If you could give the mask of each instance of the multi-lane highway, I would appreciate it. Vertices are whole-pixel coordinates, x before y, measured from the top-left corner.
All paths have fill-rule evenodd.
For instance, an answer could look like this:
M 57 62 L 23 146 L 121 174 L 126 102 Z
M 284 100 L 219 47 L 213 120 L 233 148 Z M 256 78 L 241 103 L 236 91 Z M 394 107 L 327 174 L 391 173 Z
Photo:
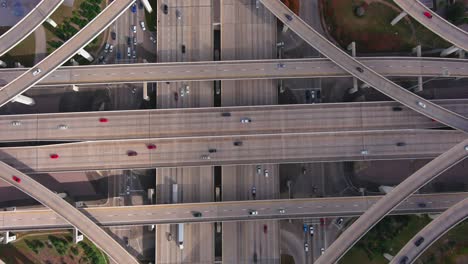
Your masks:
M 394 2 L 408 14 L 424 26 L 442 38 L 458 47 L 468 51 L 468 33 L 456 26 L 452 24 L 443 18 L 438 15 L 419 1 L 405 0 L 394 0 Z M 431 15 L 431 18 L 426 17 L 424 14 L 426 12 Z
M 36 7 L 32 10 L 4 34 L 0 35 L 0 56 L 2 56 L 17 45 L 36 29 L 62 4 L 63 0 L 43 0 L 38 3 Z
M 265 60 L 185 62 L 175 63 L 145 63 L 141 64 L 113 65 L 67 66 L 61 67 L 39 82 L 37 86 L 85 84 L 122 83 L 165 81 L 188 81 L 221 80 L 266 79 L 303 78 L 334 77 L 350 77 L 348 73 L 329 60 L 324 58 Z M 467 59 L 431 58 L 389 57 L 361 57 L 359 61 L 380 74 L 387 76 L 401 76 L 452 77 L 462 78 L 468 76 Z M 26 69 L 9 68 L 0 70 L 0 86 L 6 84 L 24 73 Z M 280 63 L 287 67 L 277 69 Z
M 405 263 L 409 264 L 412 263 L 427 249 L 443 235 L 459 223 L 465 220 L 468 216 L 468 199 L 465 199 L 452 206 L 421 230 L 395 255 L 390 264 L 399 264 L 401 260 L 406 259 Z
M 318 264 L 333 263 L 337 262 L 352 246 L 386 215 L 394 208 L 404 201 L 405 197 L 406 198 L 433 179 L 459 162 L 465 159 L 468 155 L 468 139 L 464 140 L 430 162 L 414 173 L 397 186 L 389 193 L 371 207 L 348 228 L 343 232 L 340 236 L 324 253 L 317 261 Z
M 360 79 L 391 98 L 407 106 L 412 109 L 449 126 L 468 133 L 468 119 L 462 116 L 443 108 L 420 97 L 398 85 L 392 82 L 338 48 L 306 23 L 285 6 L 280 0 L 258 0 L 266 7 L 299 36 L 325 56 L 355 77 Z
M 151 138 L 193 136 L 208 136 L 281 133 L 346 131 L 362 131 L 392 129 L 410 129 L 439 128 L 445 126 L 394 102 L 366 102 L 362 103 L 352 103 L 262 106 L 177 109 L 100 112 L 17 115 L 0 116 L 0 141 L 70 141 Z M 468 116 L 468 100 L 438 100 L 437 103 L 464 116 Z M 242 123 L 241 119 L 249 118 L 250 123 Z M 107 123 L 98 122 L 101 118 L 105 118 Z M 223 116 L 226 112 L 231 116 Z
M 24 172 L 32 173 L 41 172 L 76 171 L 111 169 L 125 169 L 188 166 L 231 165 L 276 163 L 365 160 L 386 159 L 402 159 L 433 158 L 445 151 L 465 138 L 465 134 L 454 130 L 394 130 L 382 131 L 298 133 L 194 137 L 166 138 L 154 138 L 127 140 L 111 140 L 73 143 L 30 147 L 12 147 L 0 149 L 0 160 Z
M 192 203 L 131 206 L 85 208 L 81 210 L 90 216 L 99 226 L 111 226 L 138 225 L 201 222 L 234 221 L 243 221 L 265 219 L 283 219 L 313 217 L 350 216 L 359 216 L 379 200 L 383 196 L 358 196 L 354 197 L 342 197 L 320 198 L 292 199 L 236 201 L 226 202 Z M 37 230 L 69 228 L 73 226 L 57 215 L 53 210 L 43 209 L 32 210 L 0 211 L 0 230 L 4 231 Z M 443 211 L 467 197 L 468 193 L 441 193 L 435 194 L 412 195 L 392 211 L 391 214 L 436 213 Z M 249 210 L 258 210 L 258 216 L 249 215 Z M 192 212 L 202 212 L 202 217 L 193 217 Z M 424 209 L 417 205 L 423 200 L 427 205 Z M 285 213 L 281 214 L 278 209 L 284 209 Z
M 22 74 L 14 80 L 3 87 L 0 91 L 0 106 L 4 105 L 37 83 L 51 73 L 79 51 L 83 47 L 89 43 L 122 13 L 131 5 L 134 0 L 119 0 L 111 3 L 97 16 L 81 30 L 59 48 L 32 68 Z
M 82 232 L 86 237 L 92 241 L 115 261 L 119 263 L 138 263 L 129 253 L 108 234 L 82 212 L 74 207 L 57 195 L 30 177 L 9 166 L 2 162 L 0 162 L 0 178 L 26 193 L 36 200 L 52 210 L 57 214 L 55 219 L 59 219 L 68 223 Z

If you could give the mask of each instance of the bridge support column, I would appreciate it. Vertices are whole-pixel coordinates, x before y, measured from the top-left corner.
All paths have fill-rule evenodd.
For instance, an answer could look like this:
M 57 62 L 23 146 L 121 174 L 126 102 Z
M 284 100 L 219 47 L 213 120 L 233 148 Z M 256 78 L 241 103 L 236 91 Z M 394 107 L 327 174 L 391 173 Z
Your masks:
M 84 237 L 82 233 L 77 229 L 75 227 L 73 237 L 73 242 L 76 244 L 82 241 L 83 241 Z
M 351 94 L 358 92 L 358 81 L 356 77 L 353 77 L 353 87 L 350 89 L 349 89 L 348 93 Z M 356 57 L 356 44 L 353 40 L 347 47 L 347 50 L 351 51 L 351 55 L 354 57 Z
M 13 99 L 12 102 L 16 102 L 31 106 L 34 105 L 35 105 L 35 103 L 34 99 L 23 95 L 19 95 Z
M 77 54 L 85 58 L 89 61 L 92 62 L 94 59 L 91 54 L 90 54 L 82 48 L 82 49 L 79 50 Z
M 401 12 L 400 14 L 391 21 L 391 25 L 393 26 L 398 23 L 401 19 L 405 17 L 408 14 L 405 12 Z
M 10 232 L 11 231 L 7 231 L 2 235 L 0 235 L 0 242 L 4 243 L 2 244 L 7 244 L 11 242 L 16 240 L 16 235 Z
M 459 48 L 454 45 L 455 46 L 452 46 L 446 49 L 441 52 L 440 56 L 443 57 L 447 56 L 461 49 Z
M 79 92 L 79 87 L 75 85 L 72 85 L 72 90 L 75 92 Z
M 461 49 L 458 51 L 458 54 L 460 59 L 464 59 L 465 57 L 465 50 Z
M 0 60 L 0 67 L 6 67 L 7 65 L 4 61 Z
M 148 13 L 152 13 L 152 11 L 153 11 L 151 6 L 149 2 L 147 1 L 149 0 L 141 0 L 141 1 L 143 4 Z
M 416 88 L 415 87 L 414 92 L 421 92 L 423 89 L 423 83 L 422 76 L 418 76 L 418 84 Z M 419 45 L 414 48 L 413 47 L 413 52 L 416 53 L 417 57 L 421 57 L 422 55 L 422 50 L 421 45 Z
M 47 18 L 46 21 L 48 23 L 53 27 L 56 28 L 58 26 L 56 22 L 50 18 Z
M 150 99 L 150 97 L 148 95 L 147 82 L 144 82 L 143 85 L 143 99 L 147 101 L 151 100 Z

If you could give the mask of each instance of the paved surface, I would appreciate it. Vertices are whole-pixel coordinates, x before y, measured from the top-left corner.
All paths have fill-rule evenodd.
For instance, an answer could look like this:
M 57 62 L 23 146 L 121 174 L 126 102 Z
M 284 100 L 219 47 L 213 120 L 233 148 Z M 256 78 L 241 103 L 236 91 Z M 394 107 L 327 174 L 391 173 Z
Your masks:
M 2 56 L 32 33 L 36 29 L 62 4 L 63 0 L 42 0 L 39 4 L 17 23 L 11 28 L 6 32 L 0 36 L 0 56 Z
M 0 116 L 0 141 L 64 141 L 69 140 L 78 141 L 87 140 L 132 139 L 169 137 L 256 134 L 343 131 L 359 131 L 393 129 L 410 129 L 439 128 L 445 126 L 394 102 L 365 102 L 363 103 L 351 103 L 265 106 L 179 109 L 100 112 L 17 115 L 8 115 Z M 437 103 L 464 116 L 468 116 L 468 100 L 438 100 Z M 251 123 L 246 124 L 240 122 L 241 118 L 251 118 Z M 107 124 L 98 122 L 101 117 L 109 120 Z M 13 121 L 21 121 L 21 126 L 12 126 Z M 59 129 L 59 125 L 68 125 L 68 130 Z M 231 117 L 223 117 L 222 113 L 231 112 Z M 401 107 L 402 111 L 393 111 L 393 107 Z
M 468 156 L 468 139 L 456 145 L 436 158 L 414 173 L 396 187 L 382 199 L 378 201 L 375 205 L 370 208 L 349 227 L 344 232 L 329 248 L 325 250 L 324 254 L 315 262 L 319 264 L 326 263 L 335 263 L 363 236 L 386 215 L 394 208 L 404 201 L 410 195 L 422 187 L 427 183 Z
M 0 163 L 0 175 L 1 179 L 11 184 L 22 191 L 26 193 L 42 204 L 49 208 L 57 214 L 54 218 L 62 221 L 66 221 L 79 230 L 89 239 L 92 241 L 112 259 L 120 262 L 121 263 L 138 263 L 129 253 L 108 234 L 82 212 L 71 205 L 63 199 L 30 177 L 1 162 Z M 21 179 L 21 183 L 15 182 L 11 177 L 16 176 Z
M 440 37 L 453 44 L 465 50 L 468 50 L 468 33 L 456 26 L 452 24 L 443 18 L 438 15 L 419 1 L 403 0 L 394 0 L 394 2 L 408 14 L 420 23 Z M 433 15 L 431 19 L 428 18 L 422 13 L 427 12 Z
M 177 230 L 177 226 L 168 224 L 160 225 L 156 225 L 156 259 L 155 263 L 214 263 L 214 227 L 212 223 L 189 223 L 184 225 L 184 249 L 180 250 L 176 244 Z M 172 203 L 172 184 L 178 183 L 178 203 L 201 203 L 214 201 L 213 171 L 213 167 L 209 166 L 203 167 L 165 168 L 158 168 L 156 171 L 156 204 L 168 204 Z M 168 234 L 172 234 L 172 241 L 167 240 Z
M 114 1 L 109 5 L 96 17 L 81 30 L 59 48 L 39 63 L 35 65 L 35 67 L 27 71 L 18 77 L 13 81 L 4 86 L 0 91 L 0 106 L 4 105 L 37 83 L 51 73 L 66 61 L 77 53 L 80 48 L 87 45 L 90 42 L 121 14 L 129 7 L 133 0 L 122 0 L 118 1 Z M 34 76 L 33 73 L 36 69 L 40 69 L 42 72 Z
M 468 217 L 468 199 L 464 199 L 464 200 L 452 206 L 416 234 L 394 257 L 390 263 L 393 264 L 397 264 L 405 256 L 409 259 L 406 263 L 412 263 L 427 249 L 443 235 L 458 224 L 463 221 Z M 414 244 L 421 237 L 425 239 L 418 247 Z
M 418 112 L 447 125 L 468 133 L 468 119 L 432 103 L 392 82 L 352 57 L 330 42 L 297 16 L 278 0 L 259 0 L 266 7 L 280 20 L 303 39 L 318 50 L 322 54 L 327 57 L 348 72 L 391 98 L 405 105 Z M 286 15 L 290 16 L 293 20 L 286 19 Z M 361 73 L 357 68 L 361 68 Z
M 157 15 L 158 19 L 157 24 L 157 60 L 159 63 L 172 62 L 184 62 L 211 61 L 213 57 L 212 0 L 195 0 L 181 1 L 159 0 L 157 3 Z M 164 83 L 159 83 L 157 89 L 156 102 L 156 107 L 161 109 L 170 108 L 205 107 L 209 107 L 213 106 L 213 81 L 190 82 L 190 79 L 183 80 L 181 79 L 177 80 L 185 82 L 172 82 L 167 73 L 163 79 Z M 189 86 L 190 93 L 183 96 L 181 91 L 186 85 Z M 168 15 L 164 14 L 161 8 L 163 4 L 168 4 Z M 191 71 L 191 67 L 183 69 L 184 72 Z M 151 70 L 145 66 L 145 72 L 151 72 Z M 185 47 L 185 53 L 181 52 L 183 44 Z M 178 93 L 178 100 L 175 99 L 174 93 Z M 180 19 L 177 18 L 176 11 L 180 13 Z M 156 71 L 151 73 L 152 76 L 157 75 Z
M 40 26 L 34 31 L 35 41 L 35 54 L 34 63 L 36 64 L 46 57 L 47 53 L 47 42 L 45 28 L 44 26 Z
M 203 137 L 166 138 L 160 139 L 111 140 L 51 145 L 44 146 L 0 148 L 0 160 L 22 171 L 30 173 L 45 172 L 147 168 L 164 167 L 224 165 L 240 165 L 274 163 L 371 160 L 380 159 L 419 159 L 436 157 L 465 138 L 465 134 L 452 130 L 392 130 L 388 131 L 311 133 L 300 133 Z M 146 149 L 149 143 L 157 145 L 157 149 Z M 138 156 L 127 156 L 129 151 L 136 151 Z M 217 153 L 208 153 L 209 148 L 217 148 Z M 235 141 L 243 141 L 242 146 L 234 146 Z M 57 154 L 60 158 L 54 159 L 49 157 L 53 154 Z M 404 142 L 406 146 L 397 146 L 397 142 Z M 210 155 L 211 159 L 203 159 L 204 155 Z
M 107 226 L 130 225 L 145 225 L 149 224 L 208 222 L 221 221 L 225 222 L 234 221 L 249 221 L 257 219 L 282 219 L 312 217 L 351 216 L 358 216 L 362 214 L 384 196 L 358 196 L 355 197 L 312 198 L 300 199 L 241 201 L 205 203 L 166 204 L 156 205 L 107 207 L 95 207 L 81 209 L 87 214 L 91 215 L 98 225 Z M 32 210 L 0 211 L 0 230 L 16 230 L 57 229 L 70 228 L 71 224 L 56 215 L 54 211 L 47 209 L 43 210 Z M 393 210 L 390 214 L 406 214 L 436 212 L 441 212 L 453 205 L 468 197 L 468 193 L 444 193 L 442 194 L 434 194 L 412 195 Z M 203 214 L 201 218 L 194 218 L 190 212 L 199 210 Z M 250 209 L 259 211 L 258 216 L 254 217 L 247 214 Z M 416 205 L 421 201 L 426 201 L 427 208 L 421 208 Z M 285 209 L 286 213 L 281 215 L 278 211 L 280 208 Z
M 222 228 L 223 243 L 222 244 L 222 258 L 224 263 L 253 263 L 254 255 L 256 255 L 259 263 L 279 263 L 280 257 L 280 253 L 279 246 L 280 242 L 279 235 L 279 222 L 275 220 L 273 221 L 258 221 L 238 222 L 227 222 L 223 223 Z M 222 166 L 222 201 L 261 200 L 279 199 L 279 176 L 278 165 L 274 164 L 265 165 L 230 166 Z M 256 186 L 256 194 L 253 198 L 251 189 Z M 263 176 L 266 168 L 269 172 L 269 177 Z M 257 166 L 261 167 L 261 173 L 257 174 Z M 268 230 L 264 232 L 265 225 Z
M 114 64 L 82 66 L 69 66 L 61 67 L 39 82 L 37 86 L 82 84 L 125 83 L 152 81 L 187 81 L 253 79 L 315 78 L 322 77 L 350 77 L 348 73 L 326 58 L 309 58 L 307 59 L 263 60 L 228 61 L 185 62 L 173 63 L 154 63 L 118 65 Z M 437 58 L 384 57 L 360 57 L 359 61 L 379 73 L 386 76 L 408 76 L 413 77 L 417 76 L 434 77 L 468 77 L 467 60 L 461 59 Z M 16 68 L 0 69 L 0 86 L 11 81 L 26 71 L 26 69 Z M 280 61 L 287 66 L 279 70 L 277 66 Z M 166 83 L 161 83 L 163 88 Z

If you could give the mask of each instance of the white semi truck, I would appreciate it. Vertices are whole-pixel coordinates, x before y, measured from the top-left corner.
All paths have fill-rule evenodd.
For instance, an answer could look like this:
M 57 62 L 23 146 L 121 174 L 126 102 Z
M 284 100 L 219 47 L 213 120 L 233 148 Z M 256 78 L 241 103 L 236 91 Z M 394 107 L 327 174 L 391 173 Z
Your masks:
M 178 247 L 182 250 L 184 247 L 184 225 L 183 223 L 179 223 L 178 225 L 177 223 L 177 229 L 178 227 L 177 234 L 177 243 Z

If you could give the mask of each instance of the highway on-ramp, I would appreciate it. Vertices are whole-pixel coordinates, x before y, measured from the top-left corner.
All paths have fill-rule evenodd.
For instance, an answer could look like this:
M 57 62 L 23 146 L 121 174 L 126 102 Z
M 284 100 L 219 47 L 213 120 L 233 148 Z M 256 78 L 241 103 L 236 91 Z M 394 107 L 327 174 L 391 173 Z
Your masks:
M 294 133 L 192 137 L 166 138 L 154 138 L 123 140 L 108 140 L 49 145 L 30 147 L 16 147 L 0 148 L 0 160 L 26 173 L 44 172 L 75 171 L 168 167 L 191 166 L 239 165 L 250 164 L 283 163 L 395 159 L 421 159 L 434 158 L 466 138 L 464 133 L 453 130 L 393 130 L 383 131 L 377 131 Z
M 392 0 L 404 11 L 424 26 L 442 38 L 460 48 L 468 51 L 468 33 L 444 19 L 427 7 L 421 2 L 417 0 Z M 424 15 L 424 12 L 427 12 L 431 14 L 432 18 L 429 18 Z
M 18 44 L 23 40 L 44 22 L 56 9 L 62 4 L 63 0 L 43 0 L 24 17 L 11 28 L 6 32 L 0 36 L 0 57 L 2 56 Z
M 467 198 L 452 206 L 431 222 L 414 236 L 394 257 L 390 263 L 391 264 L 396 264 L 401 263 L 400 260 L 407 259 L 407 264 L 413 263 L 419 256 L 443 235 L 458 224 L 463 221 L 468 217 L 468 198 Z M 424 240 L 420 243 L 415 243 L 420 241 L 422 237 Z
M 32 68 L 25 72 L 14 80 L 3 87 L 0 91 L 0 106 L 4 105 L 37 83 L 51 73 L 70 58 L 76 54 L 80 49 L 89 43 L 132 4 L 135 0 L 119 0 L 111 3 L 97 16 L 75 35 L 55 51 Z
M 306 59 L 259 60 L 188 62 L 159 63 L 113 64 L 73 66 L 67 66 L 61 67 L 39 82 L 36 86 L 67 85 L 117 83 L 160 82 L 165 81 L 195 81 L 220 80 L 269 79 L 335 77 L 350 77 L 348 73 L 326 58 L 308 58 Z M 402 76 L 415 77 L 419 76 L 430 77 L 448 77 L 459 78 L 468 77 L 468 60 L 462 59 L 440 58 L 383 57 L 362 57 L 357 59 L 375 71 L 386 76 Z M 24 73 L 28 69 L 14 68 L 0 69 L 0 86 L 4 85 Z M 285 68 L 278 68 L 278 64 L 284 64 Z
M 107 207 L 93 207 L 81 209 L 95 221 L 100 226 L 113 226 L 163 224 L 177 223 L 243 221 L 266 219 L 284 219 L 314 217 L 359 216 L 383 196 L 354 196 L 349 197 L 306 198 L 300 199 L 254 200 L 244 201 L 212 202 L 131 206 Z M 27 209 L 29 210 L 5 211 L 0 211 L 0 231 L 9 231 L 39 230 L 68 228 L 73 227 L 51 210 L 45 209 Z M 390 213 L 394 214 L 438 213 L 443 211 L 467 197 L 468 193 L 441 193 L 412 195 Z M 257 216 L 248 215 L 249 210 L 259 211 Z M 423 200 L 427 205 L 424 209 L 417 205 Z M 192 212 L 201 212 L 203 216 L 195 218 Z M 286 213 L 280 213 L 280 209 L 284 209 Z
M 0 175 L 1 179 L 9 183 L 20 190 L 24 192 L 53 211 L 59 216 L 79 230 L 89 239 L 93 242 L 111 258 L 118 263 L 138 263 L 135 258 L 131 255 L 107 233 L 84 214 L 57 195 L 30 177 L 11 167 L 0 161 Z M 19 178 L 20 182 L 15 181 L 13 177 Z
M 278 0 L 259 0 L 266 7 L 280 20 L 305 41 L 331 60 L 332 61 L 355 77 L 360 79 L 384 94 L 416 111 L 442 123 L 468 133 L 468 119 L 422 98 L 387 79 L 373 70 L 349 55 L 333 44 L 317 32 Z
M 203 108 L 168 109 L 92 112 L 14 115 L 8 115 L 0 116 L 0 142 L 39 141 L 74 141 L 124 139 L 199 136 L 241 135 L 256 134 L 355 131 L 438 128 L 446 126 L 403 106 L 396 102 L 358 102 L 354 103 L 343 103 L 292 105 L 253 106 L 235 107 Z M 468 116 L 468 100 L 437 100 L 436 103 L 464 116 Z M 250 120 L 250 123 L 242 123 L 241 120 Z M 103 118 L 108 122 L 102 124 Z
M 430 162 L 414 173 L 402 182 L 370 208 L 349 227 L 339 236 L 317 261 L 316 264 L 335 263 L 363 236 L 387 214 L 412 194 L 433 179 L 459 162 L 465 159 L 468 155 L 468 139 L 464 140 Z

